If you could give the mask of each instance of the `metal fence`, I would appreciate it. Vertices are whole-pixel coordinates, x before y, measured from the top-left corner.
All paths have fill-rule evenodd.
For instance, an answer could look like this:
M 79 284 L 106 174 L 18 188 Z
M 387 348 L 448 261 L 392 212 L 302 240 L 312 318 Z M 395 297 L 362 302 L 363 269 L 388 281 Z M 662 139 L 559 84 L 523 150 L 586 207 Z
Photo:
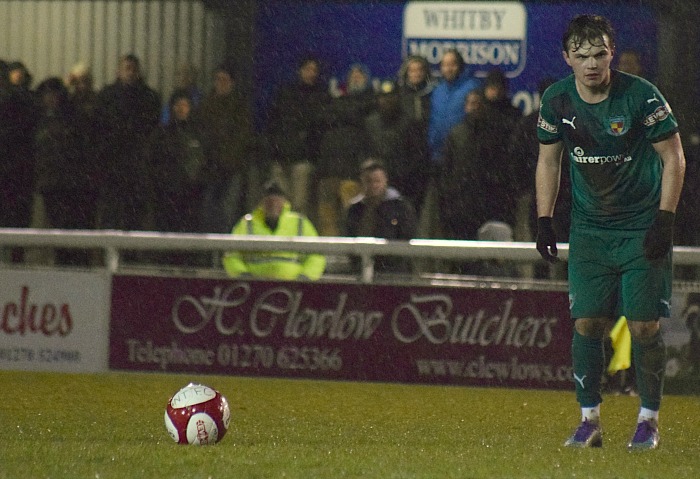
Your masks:
M 324 254 L 332 258 L 343 258 L 351 255 L 361 258 L 362 268 L 358 279 L 366 284 L 375 280 L 374 267 L 374 256 L 402 256 L 418 260 L 468 261 L 496 259 L 523 264 L 533 264 L 541 259 L 533 242 L 464 241 L 417 239 L 406 241 L 390 241 L 378 238 L 348 237 L 280 237 L 219 234 L 188 234 L 133 231 L 93 230 L 24 229 L 0 228 L 0 247 L 51 248 L 70 248 L 100 250 L 103 254 L 103 267 L 112 272 L 128 267 L 122 261 L 122 252 L 127 251 L 171 251 L 210 252 L 215 256 L 229 250 L 250 251 L 282 250 Z M 700 266 L 700 247 L 675 246 L 673 252 L 675 265 Z M 568 244 L 559 244 L 559 257 L 563 260 L 568 259 Z M 512 280 L 522 285 L 527 278 L 516 278 Z M 449 276 L 442 275 L 443 280 Z

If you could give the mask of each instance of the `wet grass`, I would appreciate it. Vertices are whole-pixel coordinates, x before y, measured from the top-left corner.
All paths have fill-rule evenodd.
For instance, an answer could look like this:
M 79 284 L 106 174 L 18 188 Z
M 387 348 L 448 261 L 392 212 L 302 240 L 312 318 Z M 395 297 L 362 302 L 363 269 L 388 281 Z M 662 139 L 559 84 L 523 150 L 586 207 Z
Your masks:
M 635 422 L 638 398 L 623 396 L 607 396 L 603 407 L 605 436 L 602 450 L 569 450 L 561 445 L 578 421 L 578 410 L 571 392 L 540 391 L 208 376 L 118 373 L 83 375 L 0 371 L 3 399 L 0 409 L 0 478 L 383 478 L 614 478 L 697 477 L 700 466 L 700 397 L 674 395 L 666 396 L 662 416 L 662 446 L 656 451 L 630 454 L 625 448 Z M 169 396 L 192 379 L 220 389 L 232 406 L 232 425 L 222 443 L 209 447 L 177 446 L 167 435 L 163 422 L 164 407 Z

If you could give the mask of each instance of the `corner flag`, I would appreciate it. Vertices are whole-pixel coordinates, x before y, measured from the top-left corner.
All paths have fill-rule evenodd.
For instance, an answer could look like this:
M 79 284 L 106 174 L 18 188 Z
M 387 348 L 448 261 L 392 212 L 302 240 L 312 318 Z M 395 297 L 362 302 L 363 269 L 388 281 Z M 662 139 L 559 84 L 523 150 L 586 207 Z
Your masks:
M 610 335 L 614 352 L 607 369 L 608 373 L 612 374 L 620 370 L 628 369 L 631 365 L 631 336 L 625 316 L 621 316 L 611 330 Z

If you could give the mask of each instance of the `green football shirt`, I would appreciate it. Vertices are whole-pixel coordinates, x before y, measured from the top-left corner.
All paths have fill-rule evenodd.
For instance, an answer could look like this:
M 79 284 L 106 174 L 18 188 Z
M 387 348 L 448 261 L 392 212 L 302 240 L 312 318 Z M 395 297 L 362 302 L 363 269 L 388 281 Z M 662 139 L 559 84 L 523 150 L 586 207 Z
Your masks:
M 608 98 L 596 104 L 589 104 L 582 100 L 577 92 L 573 74 L 549 86 L 543 96 L 537 128 L 539 141 L 545 145 L 563 141 L 569 156 L 572 194 L 572 229 L 617 232 L 646 230 L 652 223 L 659 205 L 661 188 L 662 163 L 652 144 L 665 139 L 678 131 L 678 124 L 668 104 L 656 87 L 644 79 L 613 70 L 611 74 L 611 88 Z

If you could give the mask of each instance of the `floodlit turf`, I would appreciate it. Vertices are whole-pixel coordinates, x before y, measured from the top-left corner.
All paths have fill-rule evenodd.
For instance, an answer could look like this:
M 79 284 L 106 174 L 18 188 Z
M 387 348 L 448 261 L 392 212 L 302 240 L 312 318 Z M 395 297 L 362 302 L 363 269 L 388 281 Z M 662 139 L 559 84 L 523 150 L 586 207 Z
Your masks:
M 125 374 L 76 375 L 0 371 L 3 396 L 0 408 L 0 478 L 381 478 L 698 478 L 700 469 L 700 399 L 696 396 L 666 396 L 662 413 L 660 450 L 631 454 L 625 449 L 636 418 L 638 398 L 608 396 L 603 406 L 604 448 L 592 450 L 570 450 L 561 446 L 579 419 L 572 392 L 536 391 L 473 388 L 161 374 Z M 211 447 L 177 446 L 166 433 L 162 418 L 167 398 L 192 379 L 219 389 L 228 398 L 232 412 L 232 425 L 222 442 Z

